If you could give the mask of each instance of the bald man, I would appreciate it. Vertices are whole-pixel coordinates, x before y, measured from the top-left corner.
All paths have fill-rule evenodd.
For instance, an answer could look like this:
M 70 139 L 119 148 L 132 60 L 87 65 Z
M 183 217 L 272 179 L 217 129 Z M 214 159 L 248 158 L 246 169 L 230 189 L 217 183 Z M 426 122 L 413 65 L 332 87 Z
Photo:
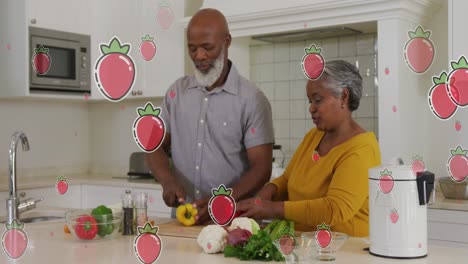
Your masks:
M 187 31 L 188 51 L 194 65 L 194 76 L 186 76 L 179 79 L 168 89 L 162 105 L 162 116 L 167 126 L 167 133 L 161 148 L 147 156 L 154 176 L 163 187 L 163 199 L 168 206 L 173 207 L 186 202 L 193 202 L 199 212 L 197 223 L 203 223 L 209 220 L 207 204 L 212 195 L 211 190 L 222 184 L 233 189 L 233 197 L 237 200 L 251 197 L 267 183 L 271 175 L 272 147 L 274 140 L 271 106 L 264 94 L 251 82 L 240 76 L 236 68 L 228 58 L 228 49 L 231 43 L 231 37 L 225 17 L 216 9 L 202 9 L 195 14 L 189 22 Z M 169 169 L 167 152 L 170 147 L 172 155 L 173 169 Z

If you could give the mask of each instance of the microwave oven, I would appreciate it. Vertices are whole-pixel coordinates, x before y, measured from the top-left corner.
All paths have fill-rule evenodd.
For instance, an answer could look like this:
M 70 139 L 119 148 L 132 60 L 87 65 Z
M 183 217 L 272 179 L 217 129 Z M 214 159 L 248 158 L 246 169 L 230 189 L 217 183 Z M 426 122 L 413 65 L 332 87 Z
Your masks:
M 31 60 L 29 72 L 30 80 L 30 92 L 42 92 L 73 93 L 90 93 L 91 88 L 90 43 L 90 36 L 81 34 L 34 27 L 29 27 L 30 56 Z M 41 57 L 35 56 L 42 46 L 43 48 Z

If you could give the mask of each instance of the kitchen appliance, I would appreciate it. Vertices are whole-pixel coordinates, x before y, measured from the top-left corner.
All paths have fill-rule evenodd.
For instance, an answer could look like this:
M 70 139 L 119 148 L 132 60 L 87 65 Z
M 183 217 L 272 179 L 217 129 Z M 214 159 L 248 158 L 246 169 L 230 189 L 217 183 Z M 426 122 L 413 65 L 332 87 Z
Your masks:
M 410 166 L 400 165 L 390 165 L 388 166 L 382 166 L 369 169 L 369 203 L 370 245 L 369 252 L 373 255 L 392 258 L 418 258 L 427 256 L 427 206 L 430 196 L 434 189 L 434 174 L 430 172 L 426 171 L 415 174 Z
M 153 178 L 153 176 L 145 158 L 147 154 L 148 153 L 142 152 L 135 152 L 130 155 L 129 168 L 129 172 L 126 174 L 131 178 Z
M 273 158 L 272 169 L 271 177 L 270 180 L 272 180 L 280 176 L 284 173 L 285 169 L 284 170 L 285 154 L 283 151 L 281 145 L 274 145 L 273 148 L 273 150 L 277 150 L 282 153 L 281 160 L 282 161 L 277 161 L 276 158 Z
M 90 36 L 86 35 L 34 27 L 29 27 L 29 49 L 31 61 L 29 70 L 30 82 L 30 92 L 37 92 L 82 93 L 90 93 L 91 81 L 91 67 L 90 54 L 91 50 L 90 45 Z M 48 69 L 44 72 L 37 70 L 34 57 L 36 54 L 35 50 L 41 47 L 47 48 L 49 58 L 48 65 Z M 44 63 L 43 58 L 40 63 Z

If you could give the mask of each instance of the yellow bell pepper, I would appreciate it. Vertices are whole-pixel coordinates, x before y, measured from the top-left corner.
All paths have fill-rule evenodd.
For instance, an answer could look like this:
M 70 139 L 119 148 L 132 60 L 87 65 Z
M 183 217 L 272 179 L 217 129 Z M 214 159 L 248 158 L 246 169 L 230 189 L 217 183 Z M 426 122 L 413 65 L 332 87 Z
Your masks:
M 191 203 L 185 203 L 187 204 L 180 205 L 176 210 L 176 217 L 179 222 L 186 226 L 191 226 L 195 224 L 195 218 L 198 214 L 198 210 L 195 208 L 193 208 Z

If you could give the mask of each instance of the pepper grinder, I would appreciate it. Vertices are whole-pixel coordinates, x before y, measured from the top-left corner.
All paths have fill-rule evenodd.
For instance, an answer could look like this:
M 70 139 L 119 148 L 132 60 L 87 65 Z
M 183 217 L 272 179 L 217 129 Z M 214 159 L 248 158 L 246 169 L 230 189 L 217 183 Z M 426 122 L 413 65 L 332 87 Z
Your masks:
M 135 195 L 135 209 L 136 221 L 135 232 L 136 234 L 137 227 L 143 227 L 146 223 L 148 219 L 147 216 L 147 199 L 148 195 L 144 192 Z
M 126 190 L 124 195 L 123 193 L 122 198 L 122 206 L 124 215 L 123 218 L 123 235 L 134 235 L 134 231 L 133 224 L 134 213 L 133 198 L 130 190 Z

